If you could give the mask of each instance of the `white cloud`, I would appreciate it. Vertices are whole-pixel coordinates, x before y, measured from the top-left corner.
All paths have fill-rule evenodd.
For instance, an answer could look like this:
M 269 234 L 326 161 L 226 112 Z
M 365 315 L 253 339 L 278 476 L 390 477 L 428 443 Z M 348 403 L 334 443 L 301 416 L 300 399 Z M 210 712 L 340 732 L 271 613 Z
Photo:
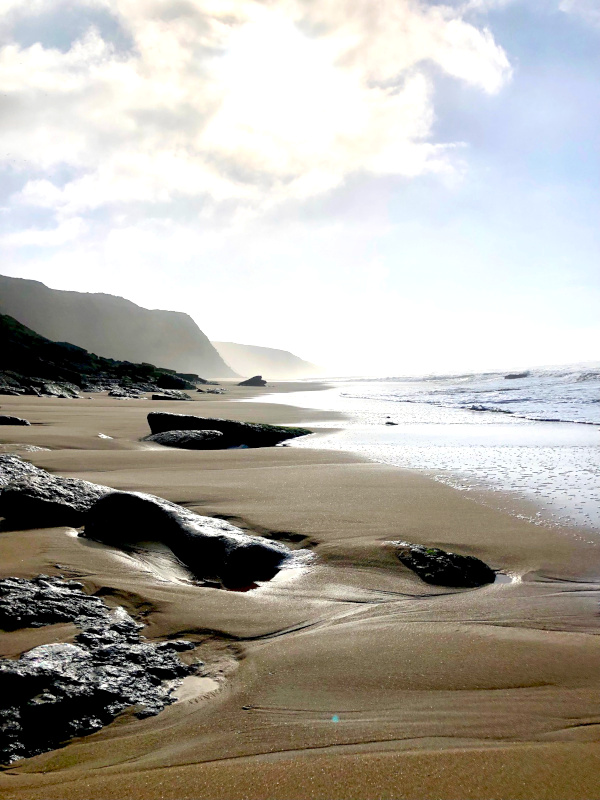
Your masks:
M 561 11 L 578 15 L 582 17 L 586 22 L 600 26 L 600 4 L 599 0 L 561 0 L 559 7 Z
M 68 219 L 51 229 L 28 229 L 11 233 L 1 237 L 0 242 L 11 247 L 58 247 L 79 238 L 87 232 L 88 226 L 82 218 L 74 217 Z
M 131 51 L 121 52 L 92 28 L 65 52 L 37 44 L 23 49 L 16 42 L 0 49 L 0 80 L 6 119 L 0 158 L 35 177 L 18 196 L 18 202 L 57 208 L 63 216 L 117 203 L 168 202 L 179 197 L 206 197 L 213 201 L 233 200 L 251 208 L 265 208 L 287 198 L 304 198 L 334 188 L 355 172 L 410 176 L 452 170 L 453 145 L 429 141 L 434 117 L 431 66 L 490 93 L 497 92 L 511 74 L 507 58 L 490 33 L 463 20 L 461 10 L 410 0 L 355 0 L 351 5 L 344 0 L 186 0 L 73 0 L 74 6 L 102 8 L 116 18 L 135 44 Z M 9 17 L 62 8 L 58 0 L 32 4 L 29 0 L 4 0 Z M 78 174 L 60 188 L 51 183 L 51 170 L 66 165 Z

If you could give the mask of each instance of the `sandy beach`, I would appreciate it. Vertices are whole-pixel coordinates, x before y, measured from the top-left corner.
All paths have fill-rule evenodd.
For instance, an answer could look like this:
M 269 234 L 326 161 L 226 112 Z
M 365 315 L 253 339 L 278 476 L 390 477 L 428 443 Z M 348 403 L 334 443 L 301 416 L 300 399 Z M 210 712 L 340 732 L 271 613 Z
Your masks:
M 97 733 L 68 743 L 64 748 L 13 764 L 0 773 L 0 796 L 8 798 L 118 799 L 233 798 L 505 798 L 547 800 L 600 797 L 600 643 L 598 618 L 600 541 L 574 528 L 544 527 L 487 506 L 422 474 L 368 462 L 346 452 L 285 447 L 218 451 L 182 451 L 138 441 L 149 432 L 146 415 L 158 410 L 279 424 L 337 422 L 331 414 L 276 404 L 247 402 L 265 392 L 299 390 L 290 382 L 266 389 L 228 388 L 228 395 L 198 395 L 197 403 L 110 399 L 103 394 L 80 400 L 3 396 L 2 412 L 30 419 L 31 427 L 0 429 L 0 452 L 15 452 L 48 471 L 114 487 L 157 494 L 207 516 L 220 516 L 246 530 L 312 552 L 313 559 L 246 593 L 196 586 L 180 567 L 159 553 L 144 558 L 78 538 L 72 529 L 1 530 L 0 576 L 64 575 L 77 578 L 111 605 L 122 605 L 144 625 L 149 639 L 187 638 L 199 644 L 192 654 L 206 663 L 206 676 L 186 679 L 178 701 L 156 716 L 141 721 L 128 712 Z M 390 542 L 406 540 L 476 556 L 503 573 L 496 583 L 477 589 L 450 589 L 428 585 L 400 563 Z M 72 640 L 76 629 L 70 624 L 23 630 L 1 636 L 0 655 L 14 658 L 39 643 Z

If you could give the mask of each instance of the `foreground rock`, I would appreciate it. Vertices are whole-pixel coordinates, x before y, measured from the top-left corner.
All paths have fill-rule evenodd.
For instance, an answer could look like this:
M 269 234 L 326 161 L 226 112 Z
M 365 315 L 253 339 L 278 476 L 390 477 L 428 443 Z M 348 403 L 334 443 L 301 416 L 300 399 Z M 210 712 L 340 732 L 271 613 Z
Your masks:
M 310 434 L 310 430 L 302 428 L 270 425 L 264 424 L 240 422 L 215 418 L 209 418 L 165 412 L 151 412 L 148 416 L 148 421 L 152 434 L 160 433 L 173 430 L 213 430 L 221 432 L 224 437 L 223 447 L 233 447 L 244 445 L 251 448 L 273 446 L 286 440 Z
M 122 547 L 153 538 L 169 546 L 177 558 L 181 561 L 200 579 L 220 582 L 228 588 L 248 587 L 258 581 L 271 580 L 291 556 L 291 551 L 283 545 L 261 537 L 248 535 L 228 522 L 198 515 L 173 503 L 151 495 L 136 493 L 112 492 L 101 499 L 90 509 L 82 536 L 115 546 Z
M 144 441 L 154 442 L 165 446 L 186 449 L 191 449 L 202 450 L 223 448 L 225 438 L 221 432 L 214 430 L 201 430 L 195 431 L 177 430 L 175 431 L 168 431 L 144 437 Z
M 432 584 L 453 587 L 477 587 L 494 582 L 496 575 L 494 571 L 482 561 L 472 556 L 465 556 L 430 547 L 403 542 L 397 542 L 397 556 L 404 565 L 416 572 L 419 577 L 426 582 Z
M 100 599 L 84 594 L 79 583 L 40 575 L 32 581 L 11 577 L 0 582 L 0 606 L 3 628 L 13 629 L 23 624 L 48 624 L 70 620 L 82 630 L 72 643 L 53 643 L 34 648 L 16 660 L 0 659 L 0 710 L 4 719 L 0 731 L 0 762 L 7 763 L 54 749 L 72 737 L 93 733 L 112 721 L 121 711 L 131 706 L 140 707 L 136 716 L 143 717 L 156 714 L 173 701 L 172 691 L 183 677 L 197 672 L 201 664 L 185 665 L 175 653 L 195 647 L 190 641 L 179 641 L 154 644 L 147 642 L 139 633 L 141 627 L 121 607 L 111 611 Z
M 169 400 L 181 400 L 185 401 L 188 400 L 192 400 L 191 396 L 184 391 L 176 390 L 165 390 L 160 394 L 152 394 L 152 400 L 160 400 L 164 401 Z
M 42 470 L 24 475 L 6 484 L 0 493 L 0 516 L 4 517 L 12 524 L 27 527 L 44 527 L 65 526 L 78 527 L 84 524 L 87 513 L 97 500 L 114 490 L 108 487 L 77 479 L 65 478 L 49 474 Z
M 250 378 L 239 383 L 238 386 L 262 387 L 267 385 L 267 381 L 263 379 L 261 375 L 257 375 Z
M 0 415 L 0 425 L 30 426 L 30 422 L 22 418 L 6 415 Z
M 17 480 L 34 475 L 50 475 L 46 471 L 41 469 L 13 454 L 2 454 L 0 457 L 0 488 Z

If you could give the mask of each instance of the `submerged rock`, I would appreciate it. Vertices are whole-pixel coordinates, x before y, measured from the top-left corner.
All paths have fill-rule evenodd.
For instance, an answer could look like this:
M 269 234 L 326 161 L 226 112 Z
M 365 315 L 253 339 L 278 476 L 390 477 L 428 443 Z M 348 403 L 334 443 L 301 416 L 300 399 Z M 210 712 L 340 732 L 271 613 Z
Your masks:
M 522 371 L 524 372 L 510 373 L 506 375 L 505 374 L 505 379 L 522 379 L 527 377 L 530 375 L 529 371 Z
M 114 489 L 79 479 L 62 478 L 40 470 L 34 473 L 25 475 L 5 485 L 0 494 L 0 516 L 4 517 L 12 523 L 33 527 L 42 527 L 65 526 L 78 527 L 84 524 L 86 514 L 97 500 Z
M 198 515 L 169 501 L 151 495 L 136 493 L 113 492 L 100 499 L 92 508 L 88 515 L 83 536 L 114 546 L 126 546 L 153 538 L 169 546 L 176 557 L 201 579 L 218 581 L 229 588 L 249 586 L 257 581 L 270 580 L 281 568 L 292 552 L 284 545 L 256 536 L 250 536 L 226 521 Z
M 267 381 L 263 379 L 261 375 L 257 375 L 238 383 L 238 386 L 262 387 L 267 385 Z
M 54 749 L 70 738 L 95 732 L 110 722 L 127 707 L 138 706 L 137 716 L 143 717 L 156 714 L 173 701 L 171 693 L 181 678 L 197 672 L 201 664 L 187 665 L 182 663 L 175 653 L 196 646 L 188 641 L 149 643 L 139 633 L 141 627 L 121 607 L 111 611 L 99 598 L 86 595 L 77 582 L 40 576 L 32 581 L 14 578 L 0 581 L 0 596 L 5 612 L 3 624 L 13 628 L 23 623 L 44 625 L 60 621 L 72 621 L 82 630 L 73 643 L 53 643 L 34 648 L 16 660 L 0 659 L 0 710 L 4 719 L 0 731 L 0 762 L 7 763 Z M 21 613 L 27 603 L 26 617 Z
M 216 418 L 209 418 L 166 412 L 151 412 L 148 416 L 148 423 L 153 434 L 174 430 L 213 430 L 221 432 L 225 439 L 223 446 L 230 447 L 245 445 L 252 448 L 273 446 L 286 440 L 310 434 L 311 430 L 295 427 L 277 426 L 265 424 L 241 422 Z
M 225 447 L 223 434 L 219 431 L 213 430 L 199 430 L 195 431 L 183 430 L 175 430 L 154 434 L 144 437 L 144 441 L 154 442 L 165 446 L 186 449 L 196 449 L 201 450 L 212 449 L 216 449 Z
M 30 426 L 31 423 L 27 420 L 14 416 L 4 415 L 0 415 L 0 425 L 9 425 L 26 426 Z
M 494 582 L 496 576 L 495 571 L 482 561 L 474 557 L 460 555 L 437 548 L 403 542 L 396 542 L 398 559 L 406 566 L 414 571 L 424 581 L 431 584 L 454 587 L 476 587 Z

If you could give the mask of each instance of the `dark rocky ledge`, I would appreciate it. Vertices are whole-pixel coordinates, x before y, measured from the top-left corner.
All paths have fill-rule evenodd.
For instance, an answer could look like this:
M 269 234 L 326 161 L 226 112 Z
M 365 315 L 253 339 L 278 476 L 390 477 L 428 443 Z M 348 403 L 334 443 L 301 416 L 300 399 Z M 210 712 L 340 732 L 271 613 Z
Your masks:
M 126 547 L 152 538 L 166 544 L 178 559 L 188 567 L 194 575 L 203 580 L 218 581 L 228 588 L 246 588 L 258 581 L 267 581 L 275 576 L 292 554 L 286 546 L 259 536 L 250 536 L 224 520 L 202 516 L 161 498 L 141 493 L 113 492 L 98 500 L 88 513 L 83 536 L 117 547 Z
M 146 436 L 143 440 L 156 443 L 164 446 L 185 449 L 195 449 L 199 450 L 216 449 L 221 449 L 225 447 L 225 438 L 221 432 L 212 430 L 176 430 L 174 431 L 167 431 Z
M 28 420 L 14 416 L 6 415 L 0 415 L 0 425 L 30 426 L 31 423 Z
M 174 430 L 211 430 L 220 431 L 225 438 L 224 447 L 233 447 L 244 445 L 250 448 L 273 446 L 283 441 L 310 434 L 310 430 L 303 428 L 271 425 L 265 424 L 241 422 L 216 418 L 207 418 L 189 415 L 166 412 L 149 412 L 148 417 L 148 423 L 153 434 Z
M 0 454 L 0 487 L 4 486 L 25 477 L 33 475 L 48 475 L 49 473 L 20 458 L 17 454 Z
M 1 624 L 5 629 L 70 621 L 81 629 L 74 643 L 56 643 L 39 646 L 25 653 L 18 660 L 0 659 L 0 709 L 3 713 L 0 728 L 0 762 L 8 763 L 57 748 L 73 737 L 93 733 L 112 721 L 119 713 L 129 707 L 138 707 L 137 716 L 144 717 L 156 714 L 173 701 L 172 692 L 183 677 L 197 672 L 202 664 L 187 665 L 181 662 L 176 652 L 194 648 L 194 642 L 174 641 L 156 644 L 148 642 L 140 634 L 141 627 L 121 608 L 110 610 L 100 598 L 86 595 L 80 583 L 47 576 L 39 576 L 32 580 L 10 578 L 0 581 L 0 602 Z
M 437 548 L 403 542 L 395 542 L 397 549 L 396 553 L 401 562 L 416 573 L 421 579 L 430 584 L 452 587 L 477 587 L 494 582 L 496 575 L 495 571 L 482 561 L 474 557 L 460 555 Z

